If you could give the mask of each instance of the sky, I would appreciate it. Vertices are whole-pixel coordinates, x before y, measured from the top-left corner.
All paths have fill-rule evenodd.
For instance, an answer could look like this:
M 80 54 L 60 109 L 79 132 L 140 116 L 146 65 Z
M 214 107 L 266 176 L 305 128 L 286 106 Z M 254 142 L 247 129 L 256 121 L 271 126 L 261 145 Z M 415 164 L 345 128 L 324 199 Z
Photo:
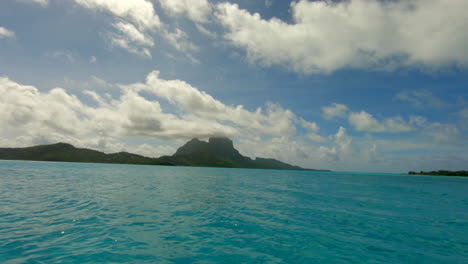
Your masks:
M 229 136 L 242 154 L 251 157 L 268 157 L 309 168 L 348 171 L 403 173 L 412 170 L 468 170 L 468 25 L 466 0 L 295 0 L 0 0 L 0 147 L 18 147 L 63 142 L 108 153 L 126 151 L 153 157 L 172 155 L 179 146 L 194 137 L 204 140 L 213 136 Z

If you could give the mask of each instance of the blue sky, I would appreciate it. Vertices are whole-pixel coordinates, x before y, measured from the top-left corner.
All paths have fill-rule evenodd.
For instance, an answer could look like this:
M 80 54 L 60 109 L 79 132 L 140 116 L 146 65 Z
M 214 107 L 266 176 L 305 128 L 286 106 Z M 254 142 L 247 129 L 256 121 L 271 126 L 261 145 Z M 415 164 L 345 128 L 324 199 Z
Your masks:
M 466 0 L 401 0 L 291 1 L 275 0 L 257 1 L 211 0 L 7 0 L 0 3 L 0 115 L 1 146 L 25 146 L 62 141 L 107 152 L 128 151 L 150 156 L 171 154 L 187 140 L 194 137 L 229 136 L 243 155 L 276 158 L 305 167 L 346 171 L 404 172 L 411 170 L 468 169 L 468 86 L 468 23 L 465 12 L 468 7 Z

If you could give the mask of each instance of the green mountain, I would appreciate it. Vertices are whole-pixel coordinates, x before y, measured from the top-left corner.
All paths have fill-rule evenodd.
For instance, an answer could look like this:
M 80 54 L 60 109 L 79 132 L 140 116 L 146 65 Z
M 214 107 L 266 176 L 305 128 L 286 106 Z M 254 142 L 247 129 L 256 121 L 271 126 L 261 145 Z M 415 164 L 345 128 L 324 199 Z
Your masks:
M 195 166 L 218 167 L 241 168 L 269 169 L 288 170 L 308 170 L 300 167 L 295 166 L 273 159 L 257 158 L 254 160 L 248 157 L 241 155 L 238 150 L 235 149 L 231 140 L 227 138 L 209 138 L 208 142 L 193 139 L 178 149 L 174 155 L 161 157 L 160 160 L 169 163 L 176 164 L 180 166 Z
M 43 145 L 24 148 L 0 148 L 0 159 L 11 160 L 57 161 L 60 162 L 78 162 L 101 163 L 131 164 L 150 165 L 198 166 L 207 167 L 249 168 L 264 169 L 295 170 L 306 170 L 300 167 L 295 166 L 273 159 L 257 158 L 253 160 L 240 154 L 238 150 L 235 149 L 231 140 L 227 138 L 210 138 L 208 142 L 193 139 L 178 149 L 174 155 L 157 158 L 151 158 L 131 153 L 123 152 L 108 154 L 90 149 L 78 148 L 66 143 L 60 143 L 49 145 Z
M 56 143 L 58 144 L 44 145 L 22 148 L 0 148 L 0 159 L 13 160 L 23 160 L 46 161 L 71 162 L 105 163 L 130 164 L 162 165 L 168 165 L 163 163 L 162 163 L 157 159 L 145 157 L 140 155 L 123 152 L 108 154 L 90 149 L 78 148 L 66 143 Z

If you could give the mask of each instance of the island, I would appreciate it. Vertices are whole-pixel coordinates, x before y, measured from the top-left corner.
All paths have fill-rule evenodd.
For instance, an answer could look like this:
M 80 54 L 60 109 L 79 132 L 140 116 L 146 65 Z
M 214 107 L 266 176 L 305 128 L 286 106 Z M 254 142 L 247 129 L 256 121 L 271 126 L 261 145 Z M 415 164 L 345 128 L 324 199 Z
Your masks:
M 241 154 L 234 147 L 232 140 L 224 137 L 212 137 L 206 142 L 195 138 L 189 141 L 178 149 L 173 155 L 156 158 L 152 158 L 126 152 L 113 153 L 109 154 L 91 149 L 79 148 L 67 143 L 60 143 L 22 148 L 0 148 L 0 159 L 7 160 L 53 161 L 58 162 L 110 163 L 115 164 L 159 165 L 172 166 L 216 167 L 287 170 L 302 170 L 325 171 L 325 170 L 306 169 L 301 167 L 288 164 L 274 159 L 266 158 L 258 158 L 252 159 Z
M 434 171 L 426 172 L 422 171 L 418 172 L 411 171 L 407 174 L 414 175 L 423 175 L 442 176 L 457 176 L 468 177 L 468 171 L 463 171 L 465 170 L 459 171 L 452 171 L 444 170 L 440 170 L 438 171 Z

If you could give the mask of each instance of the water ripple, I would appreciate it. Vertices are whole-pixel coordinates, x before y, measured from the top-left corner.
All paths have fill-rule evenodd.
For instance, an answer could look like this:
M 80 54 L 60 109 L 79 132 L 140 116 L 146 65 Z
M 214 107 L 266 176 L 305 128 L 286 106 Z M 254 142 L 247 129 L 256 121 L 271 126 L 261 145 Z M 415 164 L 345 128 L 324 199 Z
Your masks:
M 10 162 L 2 161 L 0 165 L 0 263 L 468 263 L 468 207 L 467 198 L 468 180 L 460 178 L 408 177 L 394 175 L 368 175 L 329 173 L 160 167 L 56 163 Z

